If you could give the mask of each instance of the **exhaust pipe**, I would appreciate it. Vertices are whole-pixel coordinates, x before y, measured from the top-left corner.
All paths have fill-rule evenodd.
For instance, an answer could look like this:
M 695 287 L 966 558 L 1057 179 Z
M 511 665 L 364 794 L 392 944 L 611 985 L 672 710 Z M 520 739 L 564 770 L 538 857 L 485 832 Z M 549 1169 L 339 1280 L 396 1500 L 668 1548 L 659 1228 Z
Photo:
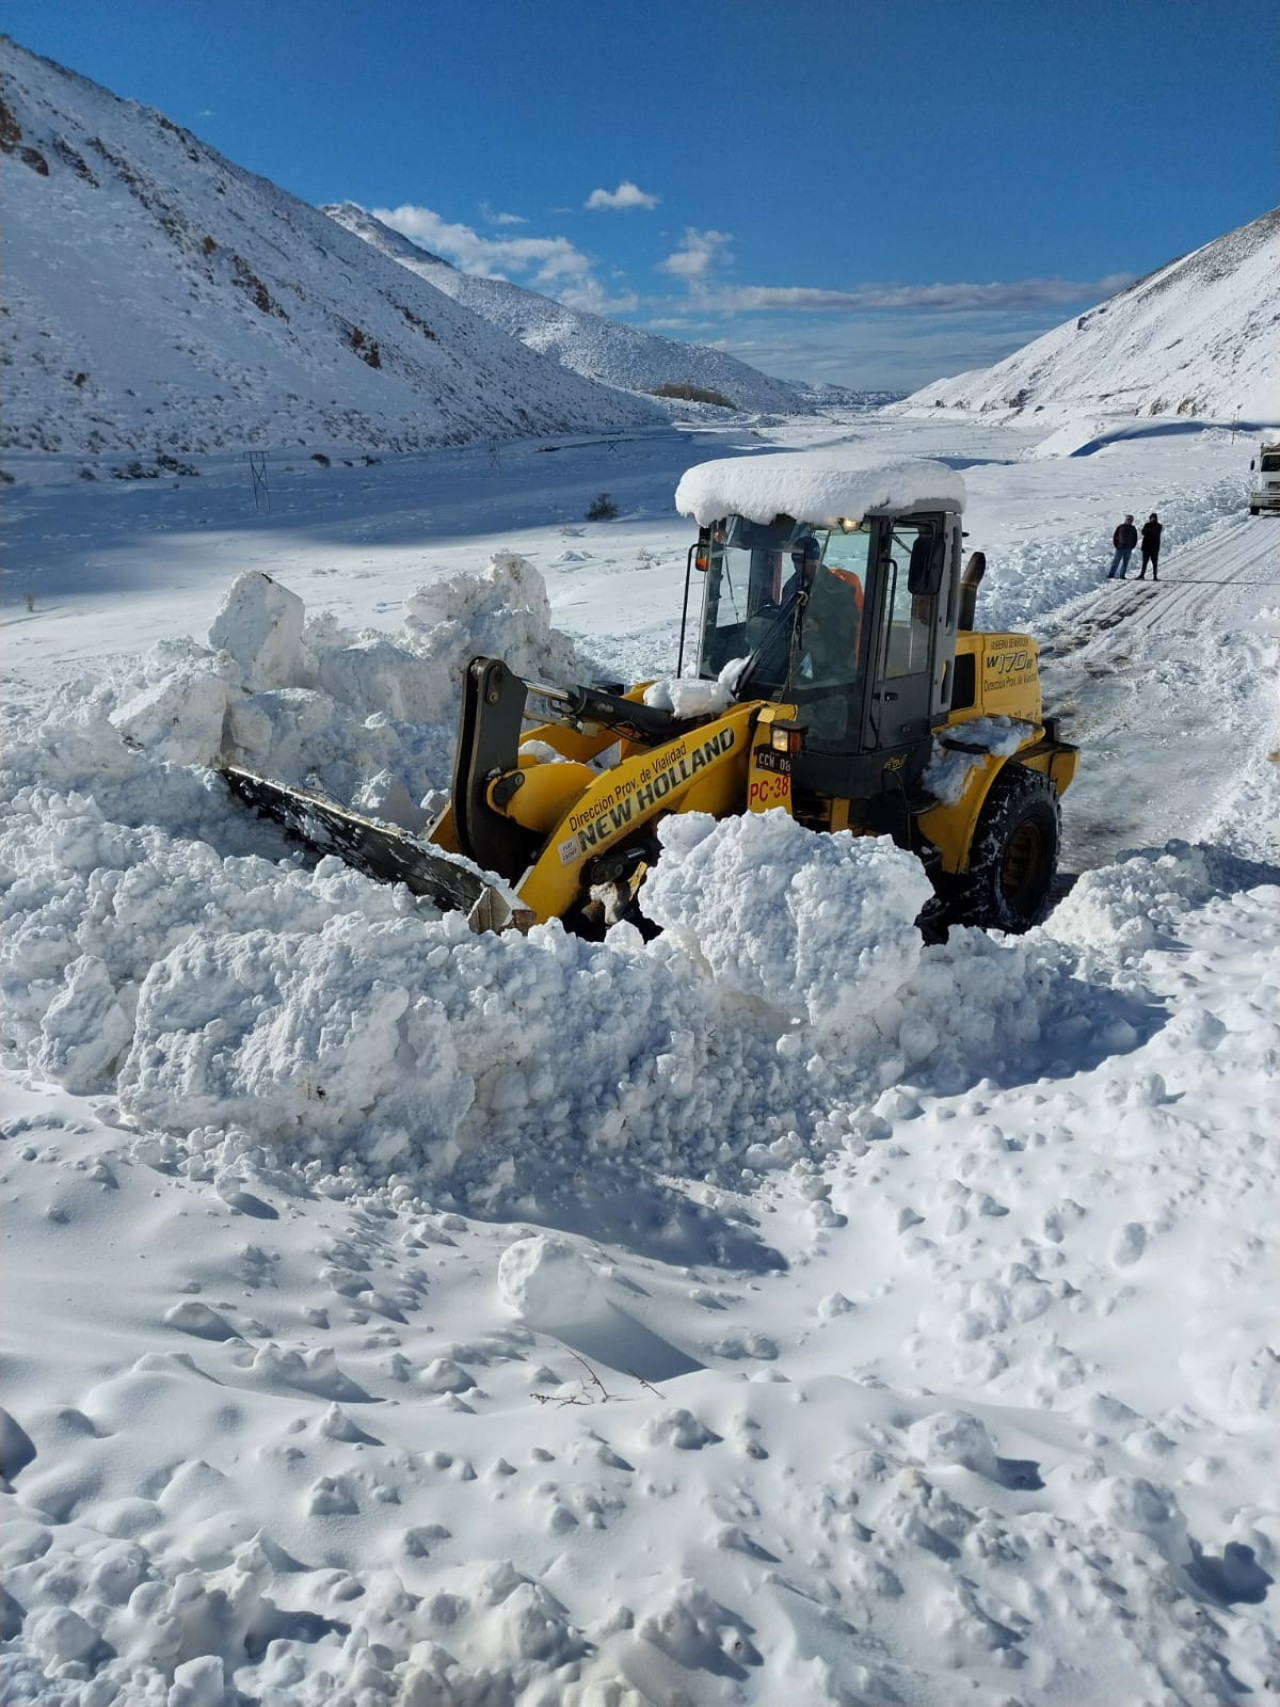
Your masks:
M 986 570 L 986 556 L 982 551 L 974 551 L 963 569 L 960 585 L 960 597 L 958 625 L 959 631 L 973 631 L 975 619 L 977 592 Z

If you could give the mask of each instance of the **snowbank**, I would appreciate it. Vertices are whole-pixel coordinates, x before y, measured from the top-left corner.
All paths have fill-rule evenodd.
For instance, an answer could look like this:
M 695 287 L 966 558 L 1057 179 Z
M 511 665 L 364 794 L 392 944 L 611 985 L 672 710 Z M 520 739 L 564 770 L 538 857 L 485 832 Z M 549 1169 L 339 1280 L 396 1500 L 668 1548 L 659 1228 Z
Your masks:
M 1084 873 L 1045 923 L 1045 933 L 1079 949 L 1090 964 L 1127 964 L 1141 953 L 1171 939 L 1184 922 L 1218 896 L 1272 883 L 1275 868 L 1262 868 L 1216 847 L 1172 841 L 1164 849 L 1131 853 L 1112 866 Z
M 519 938 L 474 937 L 453 917 L 327 860 L 310 869 L 275 830 L 242 810 L 206 766 L 221 739 L 250 766 L 412 819 L 415 801 L 447 779 L 459 674 L 475 648 L 495 652 L 532 676 L 581 674 L 569 644 L 550 629 L 542 580 L 520 559 L 498 558 L 483 576 L 450 578 L 417 595 L 395 640 L 344 635 L 263 576 L 241 576 L 214 625 L 220 648 L 164 647 L 126 680 L 83 683 L 6 760 L 11 805 L 0 834 L 5 939 L 0 974 L 8 1055 L 79 1091 L 113 1091 L 134 1118 L 171 1131 L 236 1128 L 297 1157 L 376 1181 L 394 1172 L 446 1177 L 458 1192 L 494 1190 L 493 1157 L 564 1162 L 579 1154 L 627 1158 L 628 1166 L 731 1172 L 750 1148 L 800 1130 L 806 1142 L 842 1142 L 823 1128 L 822 1104 L 832 1085 L 871 1096 L 908 1062 L 923 1080 L 950 1083 L 1039 1037 L 1039 1014 L 1081 1006 L 1064 949 L 1052 942 L 1003 944 L 962 932 L 948 950 L 922 950 L 912 922 L 929 892 L 919 864 L 887 842 L 812 835 L 779 813 L 716 824 L 698 815 L 670 820 L 645 903 L 666 934 L 649 946 L 629 927 L 591 945 L 550 924 Z M 942 1010 L 963 999 L 965 1024 L 948 1027 Z

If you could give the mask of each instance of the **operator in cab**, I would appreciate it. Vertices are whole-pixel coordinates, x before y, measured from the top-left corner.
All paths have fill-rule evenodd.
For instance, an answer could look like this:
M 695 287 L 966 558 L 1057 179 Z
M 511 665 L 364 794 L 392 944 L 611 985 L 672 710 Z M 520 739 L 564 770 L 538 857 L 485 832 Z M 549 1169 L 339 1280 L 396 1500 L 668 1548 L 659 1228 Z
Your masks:
M 803 591 L 807 597 L 797 642 L 796 681 L 837 683 L 851 680 L 856 670 L 863 611 L 863 589 L 861 579 L 853 570 L 822 563 L 822 547 L 816 536 L 807 536 L 796 542 L 791 551 L 795 571 L 783 597 L 783 609 Z

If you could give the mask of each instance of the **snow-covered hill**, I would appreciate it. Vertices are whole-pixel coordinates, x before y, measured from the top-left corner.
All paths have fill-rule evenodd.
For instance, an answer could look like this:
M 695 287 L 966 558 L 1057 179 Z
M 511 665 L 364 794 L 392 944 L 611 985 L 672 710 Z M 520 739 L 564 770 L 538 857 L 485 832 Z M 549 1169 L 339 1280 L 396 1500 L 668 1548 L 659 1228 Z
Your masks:
M 5 368 L 4 446 L 84 452 L 308 443 L 404 448 L 493 437 L 603 429 L 664 419 L 658 407 L 598 386 L 545 359 L 350 235 L 315 209 L 238 167 L 157 112 L 125 100 L 5 39 L 0 101 L 0 190 L 5 210 L 3 361 Z
M 1144 277 L 1114 297 L 1048 333 L 995 366 L 932 383 L 907 399 L 907 408 L 940 406 L 976 411 L 1085 411 L 1132 414 L 1280 420 L 1280 207 Z
M 766 375 L 719 350 L 704 345 L 663 338 L 560 303 L 505 280 L 468 274 L 411 241 L 355 204 L 347 203 L 323 209 L 339 224 L 516 339 L 570 371 L 621 390 L 651 394 L 661 387 L 695 388 L 740 409 L 792 413 L 812 411 L 814 404 L 808 389 Z

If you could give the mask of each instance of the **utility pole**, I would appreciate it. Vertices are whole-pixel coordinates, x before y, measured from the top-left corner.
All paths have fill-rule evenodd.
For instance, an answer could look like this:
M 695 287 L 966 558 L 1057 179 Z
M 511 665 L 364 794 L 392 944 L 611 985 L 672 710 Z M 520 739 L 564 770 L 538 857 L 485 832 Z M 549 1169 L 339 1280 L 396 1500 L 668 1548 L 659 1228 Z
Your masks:
M 255 507 L 255 511 L 260 511 L 265 503 L 265 507 L 269 514 L 271 507 L 269 485 L 267 473 L 267 452 L 250 450 L 247 454 L 251 474 Z

